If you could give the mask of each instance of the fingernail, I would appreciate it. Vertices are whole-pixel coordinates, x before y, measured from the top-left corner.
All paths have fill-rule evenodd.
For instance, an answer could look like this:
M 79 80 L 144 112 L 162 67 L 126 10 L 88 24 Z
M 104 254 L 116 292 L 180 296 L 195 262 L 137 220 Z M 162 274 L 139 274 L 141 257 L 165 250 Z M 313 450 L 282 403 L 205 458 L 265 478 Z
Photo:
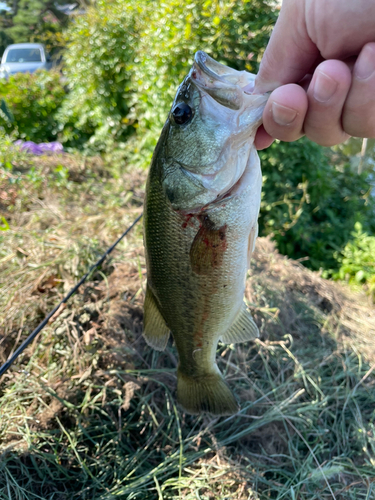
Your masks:
M 356 63 L 354 68 L 354 72 L 355 76 L 359 79 L 366 79 L 371 76 L 375 69 L 375 52 L 373 46 L 366 46 L 363 50 L 358 59 Z
M 328 101 L 332 97 L 336 90 L 338 86 L 338 82 L 337 82 L 323 72 L 319 70 L 314 83 L 313 95 L 316 100 L 323 103 Z
M 279 125 L 283 126 L 291 124 L 297 116 L 297 112 L 293 108 L 286 107 L 275 102 L 273 102 L 271 107 L 271 111 L 274 121 Z

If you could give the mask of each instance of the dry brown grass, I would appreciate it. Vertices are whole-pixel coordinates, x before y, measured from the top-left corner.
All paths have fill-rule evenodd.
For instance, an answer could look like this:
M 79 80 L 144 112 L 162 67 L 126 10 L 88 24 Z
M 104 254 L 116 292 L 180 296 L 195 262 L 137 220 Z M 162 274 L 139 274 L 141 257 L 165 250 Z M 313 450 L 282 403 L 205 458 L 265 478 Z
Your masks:
M 91 278 L 0 381 L 0 415 L 8 417 L 0 420 L 0 499 L 12 497 L 30 499 L 111 498 L 159 498 L 258 500 L 289 498 L 304 500 L 369 500 L 372 496 L 375 461 L 375 377 L 372 370 L 375 365 L 375 309 L 368 306 L 366 297 L 322 277 L 278 253 L 271 240 L 259 237 L 245 294 L 261 332 L 261 338 L 253 343 L 219 347 L 218 364 L 243 406 L 240 414 L 224 419 L 187 416 L 175 406 L 177 352 L 171 343 L 163 354 L 150 350 L 142 340 L 142 310 L 146 278 L 141 223 Z M 32 179 L 26 166 L 21 173 L 4 174 L 0 181 L 7 185 L 10 175 L 20 178 L 7 202 L 0 207 L 10 226 L 0 253 L 0 363 L 5 359 L 96 259 L 140 213 L 145 179 L 145 172 L 126 172 L 114 180 L 100 160 L 42 158 Z M 63 177 L 56 168 L 63 164 Z
M 354 291 L 349 287 L 340 283 L 324 279 L 315 272 L 311 271 L 299 263 L 279 254 L 270 238 L 259 238 L 256 247 L 253 259 L 255 268 L 252 272 L 247 287 L 247 298 L 251 303 L 262 304 L 262 296 L 255 292 L 259 286 L 273 290 L 283 300 L 277 304 L 278 309 L 277 315 L 280 320 L 281 325 L 265 328 L 269 335 L 272 330 L 277 336 L 287 332 L 294 336 L 303 338 L 306 326 L 302 316 L 294 307 L 296 299 L 305 301 L 320 314 L 324 315 L 325 325 L 321 330 L 323 334 L 334 330 L 336 340 L 344 346 L 349 345 L 365 356 L 368 362 L 375 363 L 375 308 L 364 293 Z

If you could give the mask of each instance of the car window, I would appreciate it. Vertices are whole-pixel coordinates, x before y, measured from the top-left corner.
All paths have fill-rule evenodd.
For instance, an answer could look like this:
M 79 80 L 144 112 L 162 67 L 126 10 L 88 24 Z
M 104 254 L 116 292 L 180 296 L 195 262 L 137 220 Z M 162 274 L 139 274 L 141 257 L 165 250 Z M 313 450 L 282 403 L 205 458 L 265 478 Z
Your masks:
M 13 49 L 9 50 L 6 59 L 6 63 L 14 63 L 35 62 L 41 62 L 41 53 L 40 49 L 36 48 L 23 48 L 21 49 Z

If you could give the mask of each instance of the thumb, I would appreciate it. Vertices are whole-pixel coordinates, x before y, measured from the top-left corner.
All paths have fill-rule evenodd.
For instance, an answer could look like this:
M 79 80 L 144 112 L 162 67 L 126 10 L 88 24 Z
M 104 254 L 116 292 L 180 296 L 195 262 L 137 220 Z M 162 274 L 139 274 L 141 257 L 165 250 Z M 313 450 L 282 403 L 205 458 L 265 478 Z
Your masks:
M 254 93 L 264 93 L 273 90 L 281 85 L 289 83 L 297 83 L 308 73 L 319 56 L 319 51 L 308 35 L 305 20 L 305 2 L 302 0 L 284 0 L 280 14 L 261 62 L 259 71 L 255 81 Z

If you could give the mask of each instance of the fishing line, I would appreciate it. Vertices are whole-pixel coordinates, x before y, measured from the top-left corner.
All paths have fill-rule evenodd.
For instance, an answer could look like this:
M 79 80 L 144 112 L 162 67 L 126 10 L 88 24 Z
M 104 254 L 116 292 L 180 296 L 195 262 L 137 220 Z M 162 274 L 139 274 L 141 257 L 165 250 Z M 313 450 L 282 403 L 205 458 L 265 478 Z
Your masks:
M 45 318 L 27 338 L 8 360 L 0 367 L 0 376 L 6 372 L 12 364 L 32 341 L 42 329 L 46 326 L 49 321 L 60 308 L 60 307 L 64 305 L 86 280 L 91 273 L 104 262 L 105 258 L 110 254 L 122 239 L 126 236 L 142 217 L 143 213 L 142 212 L 134 221 L 116 241 L 99 259 L 96 263 L 91 266 L 88 271 L 81 279 L 68 293 L 61 301 Z

